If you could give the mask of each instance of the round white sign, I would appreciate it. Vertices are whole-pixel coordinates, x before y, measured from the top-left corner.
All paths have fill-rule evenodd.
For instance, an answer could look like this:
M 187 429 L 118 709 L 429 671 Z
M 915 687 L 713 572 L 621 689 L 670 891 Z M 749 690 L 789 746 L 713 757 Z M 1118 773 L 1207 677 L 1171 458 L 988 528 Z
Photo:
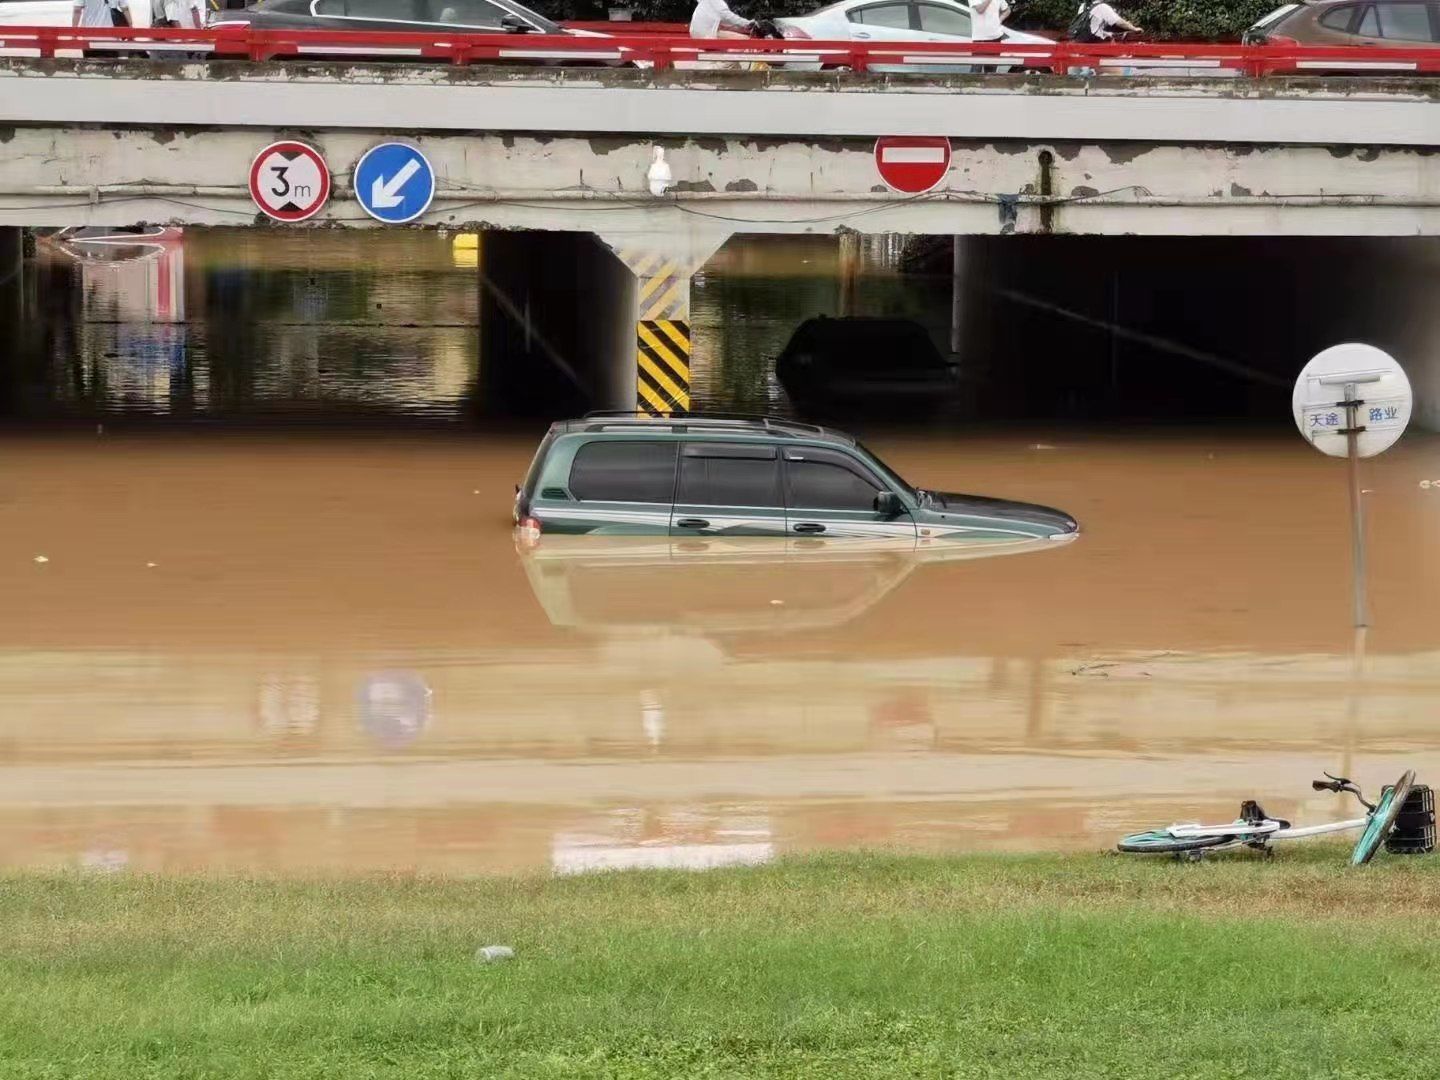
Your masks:
M 1410 420 L 1413 398 L 1410 382 L 1398 362 L 1379 348 L 1359 343 L 1346 343 L 1326 349 L 1310 360 L 1297 378 L 1292 399 L 1293 416 L 1301 435 L 1329 456 L 1347 457 L 1351 410 L 1346 403 L 1355 402 L 1353 413 L 1357 433 L 1356 450 L 1359 457 L 1371 457 L 1383 452 L 1399 440 Z M 1347 398 L 1347 386 L 1355 396 Z
M 331 192 L 331 177 L 328 167 L 319 151 L 305 143 L 286 140 L 266 146 L 253 160 L 249 175 L 249 190 L 257 206 L 268 216 L 281 222 L 298 222 L 313 216 L 323 207 Z

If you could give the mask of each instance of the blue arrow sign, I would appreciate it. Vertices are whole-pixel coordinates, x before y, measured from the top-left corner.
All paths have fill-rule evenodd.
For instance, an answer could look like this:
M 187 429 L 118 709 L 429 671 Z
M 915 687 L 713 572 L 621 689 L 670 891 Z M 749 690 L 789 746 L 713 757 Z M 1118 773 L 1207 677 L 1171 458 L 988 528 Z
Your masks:
M 436 185 L 434 172 L 428 160 L 418 149 L 403 143 L 389 142 L 372 147 L 360 159 L 353 170 L 353 187 L 358 201 L 366 213 L 383 223 L 400 224 L 412 221 L 424 214 L 434 197 Z

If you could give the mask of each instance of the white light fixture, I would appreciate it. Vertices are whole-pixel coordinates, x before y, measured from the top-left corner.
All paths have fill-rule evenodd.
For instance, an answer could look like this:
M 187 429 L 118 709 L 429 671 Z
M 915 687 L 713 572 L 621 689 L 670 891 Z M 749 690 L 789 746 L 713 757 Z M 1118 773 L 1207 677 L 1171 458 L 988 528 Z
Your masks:
M 657 197 L 663 196 L 668 188 L 673 185 L 673 177 L 671 169 L 665 159 L 663 147 L 656 146 L 653 151 L 653 160 L 647 172 L 650 193 Z

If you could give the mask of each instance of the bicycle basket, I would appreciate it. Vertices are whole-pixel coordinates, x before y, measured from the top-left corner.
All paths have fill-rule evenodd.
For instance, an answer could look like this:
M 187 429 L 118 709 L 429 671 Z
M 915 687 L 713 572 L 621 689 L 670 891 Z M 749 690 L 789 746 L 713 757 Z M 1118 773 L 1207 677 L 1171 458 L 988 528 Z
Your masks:
M 1393 830 L 1387 838 L 1384 845 L 1386 851 L 1393 854 L 1428 854 L 1436 849 L 1436 822 L 1433 790 L 1427 785 L 1418 784 L 1413 786 L 1400 811 Z

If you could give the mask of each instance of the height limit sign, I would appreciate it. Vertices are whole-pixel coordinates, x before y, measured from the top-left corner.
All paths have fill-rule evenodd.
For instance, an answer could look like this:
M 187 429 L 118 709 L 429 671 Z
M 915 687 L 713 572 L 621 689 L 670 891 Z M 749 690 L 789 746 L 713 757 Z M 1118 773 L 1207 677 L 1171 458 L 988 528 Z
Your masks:
M 307 144 L 294 141 L 280 141 L 266 147 L 254 158 L 249 175 L 249 190 L 254 201 L 261 211 L 273 219 L 289 223 L 303 221 L 315 215 L 328 200 L 331 189 L 330 171 L 319 151 Z

